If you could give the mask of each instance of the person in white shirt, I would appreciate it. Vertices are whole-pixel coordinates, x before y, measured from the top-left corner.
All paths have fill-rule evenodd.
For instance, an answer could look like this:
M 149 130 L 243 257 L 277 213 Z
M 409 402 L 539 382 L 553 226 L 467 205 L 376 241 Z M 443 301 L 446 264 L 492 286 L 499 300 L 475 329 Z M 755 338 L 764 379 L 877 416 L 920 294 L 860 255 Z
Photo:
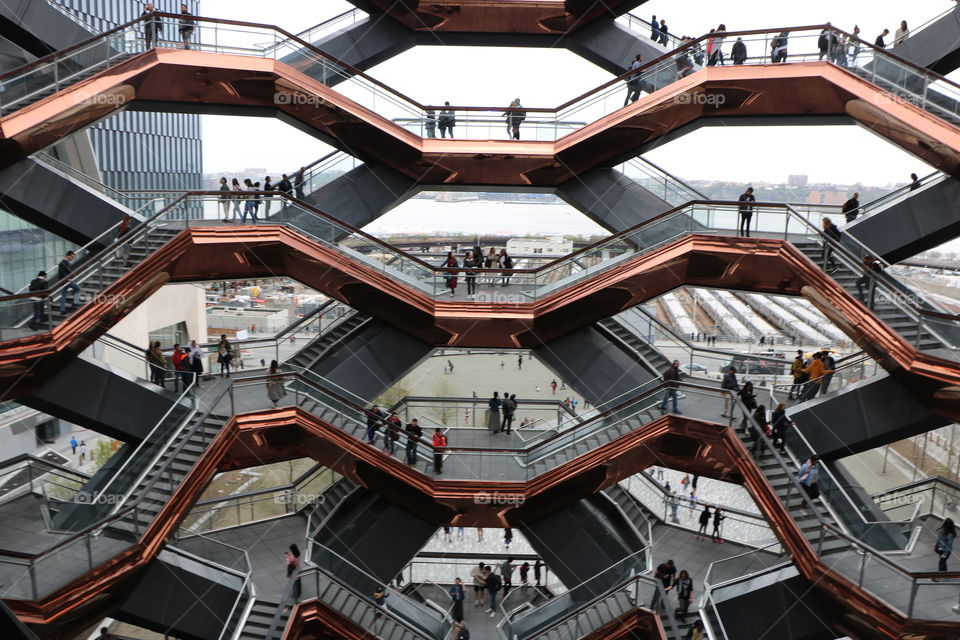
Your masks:
M 895 32 L 895 37 L 893 43 L 894 47 L 898 46 L 904 42 L 909 36 L 909 31 L 906 20 L 900 22 L 900 26 Z

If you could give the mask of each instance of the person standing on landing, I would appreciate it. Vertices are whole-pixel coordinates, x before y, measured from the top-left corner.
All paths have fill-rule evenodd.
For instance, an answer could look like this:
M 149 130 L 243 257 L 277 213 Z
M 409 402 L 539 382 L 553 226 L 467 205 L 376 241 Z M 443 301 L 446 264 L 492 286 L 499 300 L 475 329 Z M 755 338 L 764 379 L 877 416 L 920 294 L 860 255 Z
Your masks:
M 739 235 L 743 237 L 750 237 L 750 228 L 753 215 L 753 208 L 751 203 L 757 202 L 754 194 L 754 188 L 748 187 L 744 193 L 740 195 L 738 199 L 740 203 L 739 208 L 740 225 L 739 228 Z

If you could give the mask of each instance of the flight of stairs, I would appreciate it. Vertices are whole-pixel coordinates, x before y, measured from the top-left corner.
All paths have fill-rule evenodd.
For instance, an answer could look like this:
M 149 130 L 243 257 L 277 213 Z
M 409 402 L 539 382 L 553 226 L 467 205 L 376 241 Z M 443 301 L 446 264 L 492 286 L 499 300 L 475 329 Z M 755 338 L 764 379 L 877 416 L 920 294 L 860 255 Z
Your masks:
M 308 369 L 322 357 L 328 349 L 372 320 L 370 316 L 356 311 L 350 310 L 338 323 L 316 337 L 285 362 L 285 364 Z
M 340 504 L 344 498 L 358 488 L 357 484 L 345 477 L 342 477 L 321 492 L 322 499 L 312 502 L 304 508 L 302 514 L 305 518 L 309 514 L 311 525 L 314 529 L 320 526 L 326 519 Z
M 657 349 L 644 339 L 638 336 L 625 325 L 619 322 L 614 316 L 600 321 L 596 323 L 604 330 L 634 351 L 654 375 L 661 375 L 672 363 Z
M 852 72 L 879 87 L 956 126 L 960 126 L 960 103 L 946 95 L 933 90 L 927 91 L 927 101 L 936 104 L 939 108 L 929 106 L 925 108 L 920 98 L 900 85 L 885 78 L 878 74 L 874 76 L 872 69 L 860 68 L 848 68 Z M 892 63 L 882 64 L 880 69 L 889 68 Z M 914 81 L 918 86 L 921 81 L 918 77 Z M 923 91 L 919 86 L 918 90 Z
M 73 86 L 142 52 L 120 53 L 115 49 L 111 54 L 111 62 L 109 67 L 101 61 L 93 66 L 80 70 L 65 83 L 61 83 L 58 87 L 52 74 L 47 75 L 47 83 L 44 88 L 24 99 L 11 104 L 15 100 L 31 91 L 41 83 L 42 74 L 34 72 L 30 76 L 30 81 L 14 83 L 4 93 L 4 99 L 0 107 L 0 116 L 5 116 L 34 104 L 62 90 Z M 70 62 L 60 62 L 60 74 L 71 74 Z M 104 43 L 104 47 L 109 46 Z
M 873 312 L 886 324 L 897 332 L 913 345 L 917 339 L 917 327 L 915 321 L 889 301 L 881 300 L 880 292 L 875 292 Z M 856 285 L 857 275 L 850 269 L 840 263 L 839 259 L 835 258 L 837 269 L 829 271 L 829 275 L 852 296 L 859 299 Z M 813 242 L 793 242 L 795 246 L 812 261 L 819 266 L 823 264 L 823 248 L 820 244 Z M 919 337 L 919 349 L 932 349 L 941 346 L 940 342 L 923 329 Z
M 794 490 L 789 500 L 786 499 L 792 482 L 787 470 L 779 464 L 770 450 L 761 446 L 758 453 L 752 454 L 755 462 L 809 543 L 817 550 L 820 539 L 820 520 L 806 508 L 799 491 Z M 824 554 L 840 549 L 848 547 L 848 543 L 828 531 L 824 534 L 823 543 L 820 553 Z M 840 528 L 838 524 L 823 504 L 822 499 L 812 501 L 817 513 L 823 521 Z M 737 436 L 748 450 L 752 446 L 752 442 L 742 429 L 735 429 Z
M 657 409 L 659 402 L 659 394 L 653 394 L 648 399 L 649 405 L 639 405 L 636 414 L 626 420 L 613 416 L 596 420 L 587 429 L 581 425 L 578 429 L 577 440 L 571 442 L 564 436 L 560 436 L 535 447 L 528 455 L 528 460 L 535 476 L 589 452 L 635 430 L 660 417 L 660 413 Z
M 273 638 L 267 638 L 268 631 L 279 604 L 280 603 L 256 599 L 240 630 L 238 640 L 278 640 L 282 635 L 290 616 L 290 611 L 284 611 L 281 615 Z
M 130 246 L 128 261 L 125 265 L 120 257 L 113 257 L 98 270 L 76 282 L 81 289 L 72 297 L 77 310 L 101 294 L 108 287 L 127 274 L 133 268 L 166 244 L 180 232 L 175 229 L 163 229 L 153 228 L 146 236 L 133 241 Z M 60 314 L 60 298 L 58 293 L 52 300 L 51 314 L 55 325 L 73 313 L 69 305 L 71 299 L 67 300 L 66 314 Z M 56 278 L 56 269 L 50 275 L 51 286 L 56 287 L 61 284 Z M 26 326 L 32 318 L 32 313 L 19 321 L 19 326 Z M 74 270 L 78 271 L 86 268 L 87 262 L 74 264 Z M 46 328 L 46 323 L 41 328 Z
M 645 607 L 651 604 L 644 602 L 636 603 L 631 589 L 621 589 L 597 601 L 590 606 L 543 633 L 539 633 L 534 637 L 544 640 L 575 640 L 587 636 L 593 631 L 629 612 L 638 606 Z
M 124 525 L 141 533 L 169 501 L 185 476 L 191 471 L 210 443 L 226 422 L 227 417 L 210 415 L 200 424 L 191 424 L 167 446 L 164 452 L 132 493 L 132 500 L 139 500 L 138 508 L 124 519 Z M 159 478 L 148 490 L 148 484 L 153 477 Z M 175 409 L 171 419 L 177 414 Z

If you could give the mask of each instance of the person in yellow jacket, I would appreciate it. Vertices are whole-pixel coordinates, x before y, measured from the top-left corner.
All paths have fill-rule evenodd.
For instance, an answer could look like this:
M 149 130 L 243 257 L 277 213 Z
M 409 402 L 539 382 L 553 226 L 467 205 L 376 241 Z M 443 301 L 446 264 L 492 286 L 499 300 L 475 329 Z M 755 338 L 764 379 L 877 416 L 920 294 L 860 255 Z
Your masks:
M 808 366 L 801 370 L 809 376 L 809 381 L 800 398 L 801 402 L 815 397 L 820 389 L 823 375 L 835 373 L 833 369 L 827 370 L 823 361 L 823 352 L 819 352 L 814 354 L 813 358 Z
M 805 375 L 803 372 L 804 364 L 803 351 L 798 349 L 797 356 L 793 361 L 791 365 L 791 374 L 793 378 L 794 387 L 791 387 L 788 397 L 789 400 L 793 400 L 795 393 L 799 399 L 802 390 L 800 385 L 805 381 Z

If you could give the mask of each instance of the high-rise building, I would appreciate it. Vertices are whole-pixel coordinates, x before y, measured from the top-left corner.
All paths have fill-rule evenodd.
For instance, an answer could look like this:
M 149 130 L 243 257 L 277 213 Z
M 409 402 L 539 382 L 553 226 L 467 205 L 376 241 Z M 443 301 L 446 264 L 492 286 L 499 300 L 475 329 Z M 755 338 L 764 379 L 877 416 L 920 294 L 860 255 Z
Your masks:
M 200 116 L 191 114 L 141 112 L 125 110 L 89 128 L 90 139 L 97 159 L 102 181 L 110 187 L 120 190 L 152 189 L 177 190 L 200 189 L 202 185 L 202 150 Z M 144 5 L 138 2 L 119 2 L 115 0 L 51 0 L 93 33 L 101 33 L 138 18 Z M 179 0 L 159 0 L 153 3 L 160 12 L 179 13 Z M 200 1 L 187 0 L 188 9 L 195 15 L 200 14 Z

